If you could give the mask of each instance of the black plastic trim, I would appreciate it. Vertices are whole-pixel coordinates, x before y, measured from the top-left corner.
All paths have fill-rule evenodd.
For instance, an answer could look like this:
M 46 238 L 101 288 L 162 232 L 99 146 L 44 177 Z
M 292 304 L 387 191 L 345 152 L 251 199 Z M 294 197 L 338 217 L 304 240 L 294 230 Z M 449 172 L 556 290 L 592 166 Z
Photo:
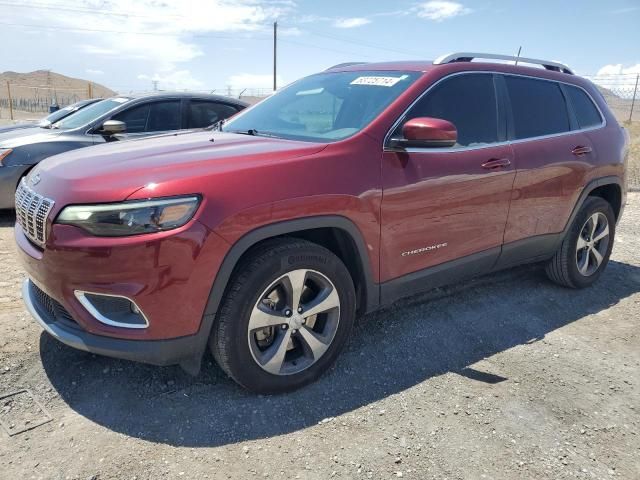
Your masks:
M 489 272 L 497 261 L 501 251 L 500 247 L 495 247 L 490 249 L 408 274 L 381 284 L 381 305 L 388 305 L 401 298 L 406 297 L 435 288 Z
M 608 176 L 591 180 L 583 190 L 563 230 L 563 237 L 567 233 L 586 198 L 597 188 L 608 185 L 616 185 L 621 189 L 622 198 L 624 198 L 624 188 L 621 179 L 617 176 Z
M 352 221 L 342 216 L 317 216 L 280 222 L 261 227 L 246 234 L 234 244 L 225 257 L 213 284 L 205 311 L 206 315 L 215 316 L 234 268 L 243 254 L 260 241 L 275 237 L 318 228 L 336 228 L 344 231 L 352 238 L 358 252 L 365 282 L 364 288 L 365 300 L 365 308 L 363 313 L 376 309 L 379 303 L 379 286 L 373 281 L 366 245 L 360 231 Z
M 513 242 L 503 245 L 501 254 L 492 271 L 495 271 L 527 263 L 534 263 L 550 259 L 558 249 L 564 237 L 564 233 L 538 235 Z
M 121 339 L 92 334 L 79 328 L 72 328 L 67 323 L 51 317 L 32 297 L 33 285 L 32 281 L 26 280 L 23 286 L 23 298 L 28 310 L 41 327 L 60 342 L 77 349 L 106 356 L 141 362 L 161 366 L 178 364 L 191 373 L 196 374 L 199 370 L 201 360 L 208 335 L 207 330 L 204 344 L 202 344 L 203 330 L 195 335 L 163 340 L 135 340 Z

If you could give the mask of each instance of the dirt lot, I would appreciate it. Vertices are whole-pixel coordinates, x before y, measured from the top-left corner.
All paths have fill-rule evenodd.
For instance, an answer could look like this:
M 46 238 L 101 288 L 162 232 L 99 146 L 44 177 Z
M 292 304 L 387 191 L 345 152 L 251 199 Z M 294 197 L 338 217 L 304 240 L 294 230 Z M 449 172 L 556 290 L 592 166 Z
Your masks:
M 30 320 L 21 303 L 19 290 L 23 274 L 15 259 L 11 217 L 0 217 L 0 396 L 27 387 L 54 419 L 28 432 L 12 436 L 0 430 L 0 479 L 300 478 L 305 479 L 349 478 L 472 479 L 640 478 L 640 254 L 637 247 L 640 234 L 640 194 L 633 193 L 621 222 L 611 264 L 597 286 L 582 292 L 552 286 L 538 266 L 523 267 L 426 294 L 370 316 L 360 323 L 338 365 L 316 384 L 290 395 L 268 397 L 251 395 L 235 385 L 208 359 L 199 378 L 190 377 L 177 368 L 158 368 L 105 358 L 71 350 L 48 337 Z M 12 432 L 46 419 L 31 397 L 24 394 L 0 401 L 0 418 Z

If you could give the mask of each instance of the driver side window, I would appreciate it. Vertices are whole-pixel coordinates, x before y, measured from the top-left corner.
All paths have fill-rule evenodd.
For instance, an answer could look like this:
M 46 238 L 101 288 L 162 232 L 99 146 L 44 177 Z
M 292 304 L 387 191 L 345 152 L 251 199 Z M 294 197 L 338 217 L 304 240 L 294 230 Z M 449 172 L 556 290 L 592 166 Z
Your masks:
M 159 101 L 136 106 L 114 115 L 112 119 L 124 122 L 127 127 L 127 133 L 134 133 L 153 132 L 177 130 L 180 129 L 180 101 Z
M 144 104 L 126 110 L 117 114 L 112 117 L 113 120 L 121 121 L 125 123 L 127 128 L 127 133 L 136 133 L 145 132 L 149 114 L 149 104 Z
M 429 91 L 412 107 L 394 133 L 392 137 L 402 138 L 402 125 L 413 118 L 428 117 L 446 120 L 454 124 L 457 130 L 457 143 L 453 148 L 469 147 L 495 143 L 499 142 L 498 127 L 498 113 L 496 96 L 492 74 L 474 74 L 457 75 L 444 80 Z

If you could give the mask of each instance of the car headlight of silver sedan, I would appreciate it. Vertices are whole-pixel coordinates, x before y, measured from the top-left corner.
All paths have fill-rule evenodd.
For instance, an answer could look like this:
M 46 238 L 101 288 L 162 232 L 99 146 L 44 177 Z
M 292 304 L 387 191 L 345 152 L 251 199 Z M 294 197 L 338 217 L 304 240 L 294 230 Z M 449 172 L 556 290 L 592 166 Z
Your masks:
M 181 227 L 193 217 L 200 203 L 200 197 L 195 195 L 180 197 L 163 198 L 107 204 L 85 205 L 74 205 L 65 207 L 57 218 L 55 223 L 76 226 L 96 236 L 107 237 L 113 237 L 137 235 L 169 230 Z

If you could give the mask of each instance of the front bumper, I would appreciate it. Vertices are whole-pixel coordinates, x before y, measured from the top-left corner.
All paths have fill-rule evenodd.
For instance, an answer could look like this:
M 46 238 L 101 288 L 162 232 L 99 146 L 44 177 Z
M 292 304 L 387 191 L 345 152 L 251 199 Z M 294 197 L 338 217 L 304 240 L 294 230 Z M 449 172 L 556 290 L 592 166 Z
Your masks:
M 0 166 L 0 210 L 5 209 L 13 209 L 15 205 L 15 192 L 20 180 L 25 173 L 32 166 L 26 165 L 18 165 L 16 166 Z
M 179 229 L 136 237 L 108 238 L 94 237 L 75 227 L 53 224 L 46 248 L 38 248 L 28 240 L 18 223 L 14 231 L 20 259 L 29 279 L 23 290 L 24 301 L 37 322 L 50 334 L 68 346 L 98 354 L 159 365 L 179 364 L 189 372 L 196 372 L 205 349 L 215 313 L 205 311 L 214 278 L 229 244 L 194 220 Z M 134 302 L 149 320 L 145 328 L 125 328 L 102 322 L 80 302 L 76 295 L 78 291 L 125 297 Z
M 201 332 L 195 335 L 167 340 L 153 340 L 149 341 L 118 339 L 91 334 L 76 326 L 71 321 L 64 321 L 51 314 L 39 299 L 31 280 L 25 280 L 22 289 L 23 300 L 29 312 L 40 326 L 49 334 L 64 344 L 76 349 L 106 356 L 152 364 L 162 366 L 180 364 L 189 370 L 199 360 L 196 356 L 196 352 L 202 353 L 202 345 L 206 343 L 207 332 Z

